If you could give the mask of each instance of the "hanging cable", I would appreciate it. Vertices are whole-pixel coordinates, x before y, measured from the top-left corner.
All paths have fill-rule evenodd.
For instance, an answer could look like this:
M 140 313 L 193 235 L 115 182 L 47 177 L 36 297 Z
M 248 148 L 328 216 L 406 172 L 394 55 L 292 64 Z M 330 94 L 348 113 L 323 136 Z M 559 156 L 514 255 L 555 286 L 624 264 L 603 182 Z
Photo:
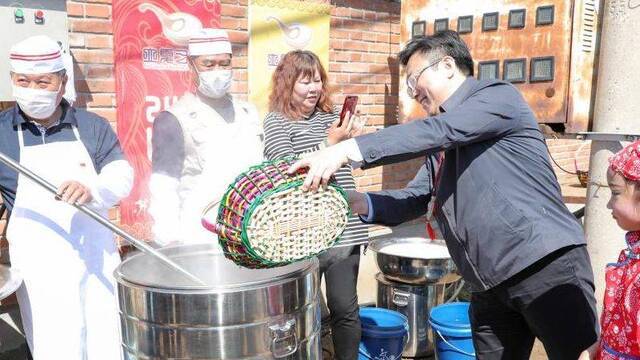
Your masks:
M 551 153 L 548 145 L 546 141 L 546 139 L 544 139 L 546 148 L 550 158 L 555 165 L 562 171 L 569 174 L 573 175 L 577 175 L 577 172 L 572 172 L 565 169 L 558 164 L 554 158 Z M 555 137 L 553 138 L 557 140 L 557 137 L 554 135 L 551 136 Z

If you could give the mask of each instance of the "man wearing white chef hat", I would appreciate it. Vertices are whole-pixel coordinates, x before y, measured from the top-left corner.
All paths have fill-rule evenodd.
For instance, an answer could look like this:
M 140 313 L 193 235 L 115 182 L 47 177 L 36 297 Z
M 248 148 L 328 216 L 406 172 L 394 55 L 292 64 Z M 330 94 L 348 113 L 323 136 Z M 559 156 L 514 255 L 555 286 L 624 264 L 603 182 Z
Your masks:
M 132 185 L 133 172 L 123 155 L 117 138 L 108 122 L 97 115 L 71 106 L 63 97 L 67 77 L 59 45 L 47 36 L 33 36 L 14 45 L 10 51 L 11 80 L 17 105 L 0 114 L 0 151 L 58 187 L 58 197 L 0 163 L 0 191 L 4 202 L 11 212 L 7 234 L 12 265 L 23 276 L 24 282 L 17 292 L 25 335 L 34 359 L 121 359 L 118 311 L 113 273 L 120 259 L 112 233 L 69 204 L 85 204 L 106 216 L 108 209 L 129 193 Z
M 216 235 L 204 229 L 201 224 L 202 213 L 208 204 L 218 200 L 234 178 L 250 166 L 262 162 L 261 133 L 257 111 L 251 104 L 233 98 L 229 93 L 232 81 L 232 48 L 226 30 L 206 28 L 194 35 L 188 43 L 189 64 L 196 91 L 185 95 L 171 108 L 157 116 L 153 125 L 153 144 L 152 163 L 153 171 L 150 181 L 151 200 L 150 213 L 154 219 L 153 231 L 155 242 L 160 245 L 183 243 L 217 243 Z M 208 214 L 215 217 L 218 210 L 214 207 Z

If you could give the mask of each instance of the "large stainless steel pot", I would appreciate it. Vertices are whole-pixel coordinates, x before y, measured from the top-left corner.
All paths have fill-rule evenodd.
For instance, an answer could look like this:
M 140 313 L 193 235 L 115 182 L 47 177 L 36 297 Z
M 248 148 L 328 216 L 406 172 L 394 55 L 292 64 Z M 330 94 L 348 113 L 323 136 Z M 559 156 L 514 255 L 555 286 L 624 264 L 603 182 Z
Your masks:
M 442 241 L 431 242 L 430 240 L 422 238 L 391 238 L 375 240 L 370 243 L 368 248 L 376 253 L 375 260 L 377 265 L 380 270 L 388 279 L 409 284 L 450 283 L 459 279 L 455 266 L 448 253 L 444 250 L 446 247 Z M 410 245 L 412 250 L 418 250 L 399 254 L 390 254 L 384 251 L 391 245 L 401 245 L 403 244 Z M 434 246 L 443 247 L 443 251 L 438 251 L 438 253 L 446 253 L 441 256 L 433 257 L 428 254 L 429 248 Z M 424 249 L 425 254 L 421 254 L 419 249 Z
M 155 258 L 145 254 L 137 254 L 123 261 L 116 271 L 121 319 L 123 352 L 127 359 L 320 359 L 320 321 L 318 260 L 311 259 L 275 269 L 253 270 L 240 267 L 213 251 L 215 245 L 202 244 L 166 248 L 161 251 L 171 259 L 206 282 L 207 286 L 198 286 L 159 263 Z

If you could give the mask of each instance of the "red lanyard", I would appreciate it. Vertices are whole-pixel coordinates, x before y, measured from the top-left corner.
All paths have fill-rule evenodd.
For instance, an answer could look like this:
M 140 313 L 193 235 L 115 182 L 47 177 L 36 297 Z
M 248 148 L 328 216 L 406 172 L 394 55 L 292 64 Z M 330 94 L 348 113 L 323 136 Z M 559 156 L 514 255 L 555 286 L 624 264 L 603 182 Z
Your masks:
M 433 185 L 431 191 L 431 200 L 428 207 L 427 216 L 426 230 L 432 242 L 436 239 L 436 234 L 434 229 L 431 223 L 435 214 L 437 208 L 436 205 L 436 194 L 442 171 L 441 172 L 444 159 L 444 152 L 442 152 L 438 158 L 436 166 L 436 170 Z

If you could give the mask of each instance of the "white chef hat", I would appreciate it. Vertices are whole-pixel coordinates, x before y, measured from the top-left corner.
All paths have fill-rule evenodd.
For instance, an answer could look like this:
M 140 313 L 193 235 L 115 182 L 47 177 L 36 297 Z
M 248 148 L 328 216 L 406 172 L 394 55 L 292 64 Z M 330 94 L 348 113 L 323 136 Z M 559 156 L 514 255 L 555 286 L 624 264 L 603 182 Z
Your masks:
M 225 54 L 232 54 L 232 49 L 227 32 L 221 29 L 204 28 L 192 36 L 188 43 L 189 56 L 191 56 Z
M 60 47 L 58 43 L 49 37 L 42 35 L 36 35 L 28 38 L 13 45 L 9 52 L 11 71 L 16 73 L 25 74 L 34 74 L 53 73 L 65 69 Z

